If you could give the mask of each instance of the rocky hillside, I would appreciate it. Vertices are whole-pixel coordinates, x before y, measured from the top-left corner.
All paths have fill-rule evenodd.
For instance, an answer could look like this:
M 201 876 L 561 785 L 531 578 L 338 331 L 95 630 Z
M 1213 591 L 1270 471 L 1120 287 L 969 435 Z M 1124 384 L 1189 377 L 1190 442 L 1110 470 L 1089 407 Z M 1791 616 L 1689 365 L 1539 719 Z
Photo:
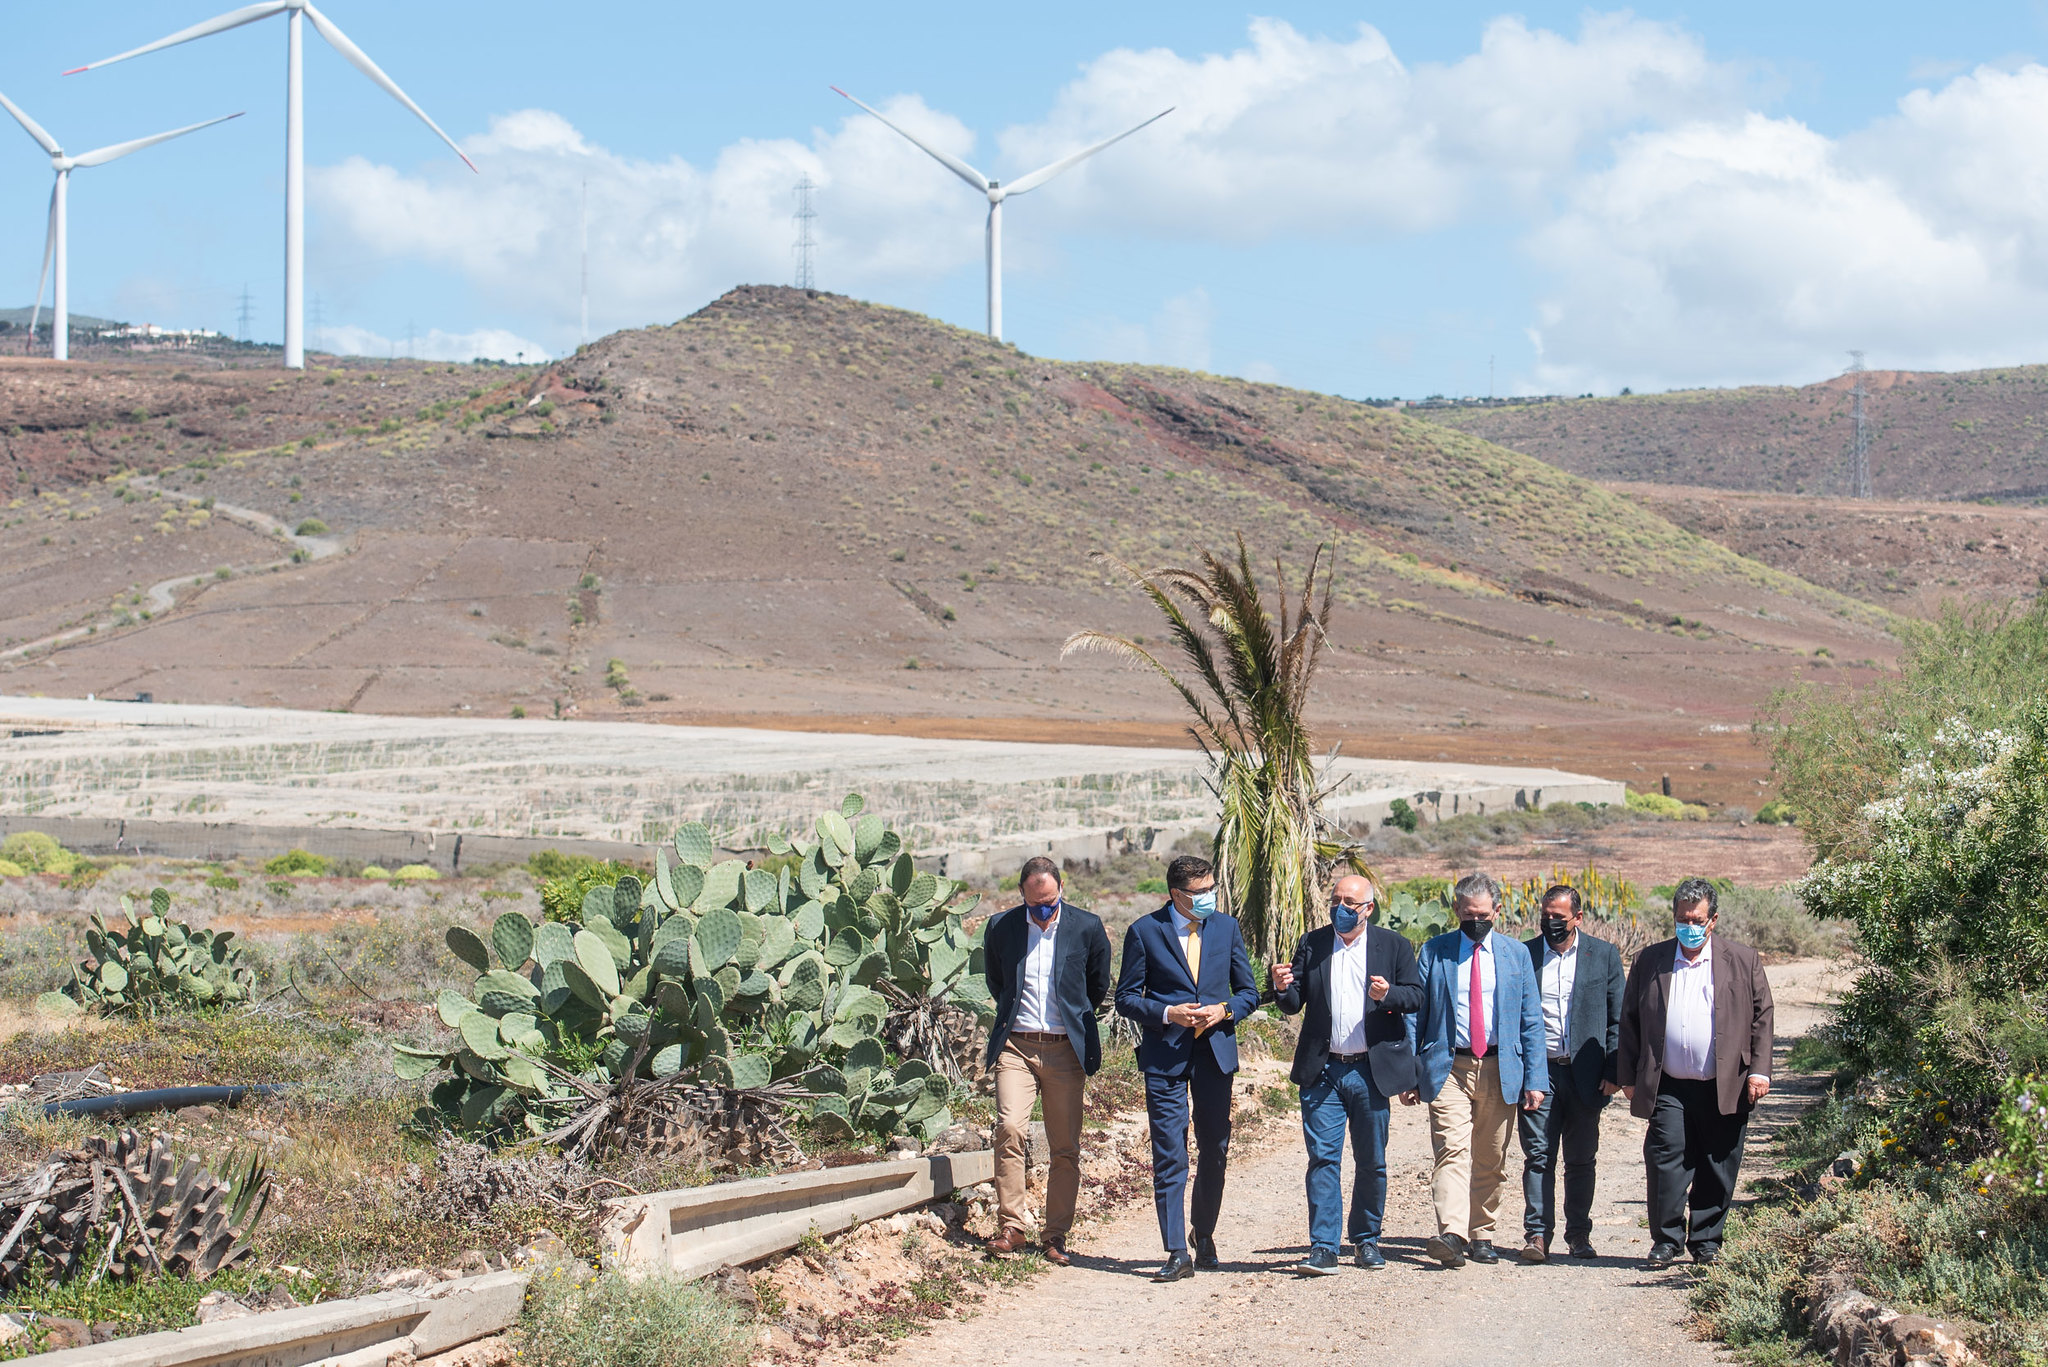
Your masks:
M 1047 362 L 924 318 L 835 296 L 749 287 L 672 326 L 616 334 L 512 388 L 477 392 L 474 374 L 369 367 L 344 378 L 267 376 L 265 395 L 300 439 L 178 457 L 154 433 L 109 453 L 126 469 L 18 499 L 0 533 L 1 632 L 14 650 L 68 626 L 93 633 L 0 660 L 0 690 L 387 711 L 610 715 L 993 736 L 1173 740 L 1179 720 L 1162 686 L 1100 657 L 1061 662 L 1059 642 L 1082 625 L 1154 635 L 1159 625 L 1097 551 L 1150 565 L 1233 548 L 1241 532 L 1262 561 L 1299 566 L 1319 543 L 1333 547 L 1342 607 L 1319 703 L 1324 729 L 1384 753 L 1569 763 L 1627 776 L 1630 765 L 1755 764 L 1745 733 L 1753 702 L 1789 677 L 1849 678 L 1891 656 L 1884 612 L 1732 552 L 1586 480 L 1457 430 L 1313 393 L 1181 371 Z M 347 552 L 299 564 L 247 514 L 323 523 Z M 317 412 L 346 383 L 351 400 L 383 399 L 345 428 Z M 97 371 L 64 373 L 93 404 Z M 154 583 L 175 606 L 142 616 Z
M 1509 446 L 1587 478 L 1805 494 L 1845 494 L 1853 432 L 1850 377 L 1802 387 L 1752 387 L 1482 408 L 1417 410 L 1426 419 Z M 1869 372 L 1866 412 L 1874 490 L 1882 499 L 2048 502 L 2048 365 L 1954 373 Z

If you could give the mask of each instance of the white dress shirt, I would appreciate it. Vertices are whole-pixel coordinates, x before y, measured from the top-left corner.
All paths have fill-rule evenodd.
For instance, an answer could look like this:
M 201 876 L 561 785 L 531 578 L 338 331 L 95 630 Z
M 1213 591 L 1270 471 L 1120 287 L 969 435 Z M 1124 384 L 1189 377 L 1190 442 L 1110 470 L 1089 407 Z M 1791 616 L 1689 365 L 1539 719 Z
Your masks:
M 1575 932 L 1568 948 L 1561 952 L 1545 942 L 1540 985 L 1548 1056 L 1551 1061 L 1568 1061 L 1570 1056 L 1570 1024 L 1579 940 Z
M 1713 1080 L 1716 1076 L 1713 955 L 1710 943 L 1696 958 L 1688 958 L 1682 948 L 1676 950 L 1666 1010 L 1663 1071 L 1666 1076 L 1695 1080 Z
M 1366 1051 L 1365 1026 L 1368 1004 L 1369 973 L 1368 936 L 1362 927 L 1360 932 L 1348 946 L 1341 937 L 1336 937 L 1328 972 L 1331 1052 L 1337 1054 L 1358 1054 Z
M 1057 913 L 1042 931 L 1028 913 L 1025 912 L 1027 944 L 1021 970 L 1017 1011 L 1012 1028 L 1019 1031 L 1063 1035 L 1067 1033 L 1059 1018 L 1053 999 L 1056 937 L 1059 915 Z
M 1468 936 L 1460 935 L 1459 959 L 1453 986 L 1455 1016 L 1453 1046 L 1468 1050 L 1471 1046 L 1469 1013 L 1471 958 L 1475 952 L 1480 956 L 1481 972 L 1482 1018 L 1488 1054 L 1495 1053 L 1498 1041 L 1495 1026 L 1494 998 L 1496 986 L 1496 970 L 1493 949 L 1493 934 L 1490 930 L 1485 940 L 1475 945 Z

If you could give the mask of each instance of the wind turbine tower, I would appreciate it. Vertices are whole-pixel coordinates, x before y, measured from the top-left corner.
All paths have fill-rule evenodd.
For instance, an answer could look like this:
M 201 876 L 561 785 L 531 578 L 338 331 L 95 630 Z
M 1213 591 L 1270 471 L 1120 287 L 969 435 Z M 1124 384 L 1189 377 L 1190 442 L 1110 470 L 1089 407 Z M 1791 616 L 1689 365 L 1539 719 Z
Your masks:
M 420 119 L 472 169 L 477 170 L 458 145 L 353 42 L 308 0 L 266 0 L 210 19 L 143 46 L 67 71 L 66 75 L 88 71 L 283 14 L 287 15 L 285 229 L 284 366 L 304 370 L 304 275 L 303 22 L 308 22 L 342 57 Z
M 71 171 L 108 164 L 132 153 L 236 117 L 239 113 L 87 152 L 77 157 L 68 156 L 54 138 L 13 102 L 0 93 L 0 104 L 48 155 L 55 175 L 50 204 L 44 253 L 30 325 L 31 345 L 40 312 L 43 290 L 54 263 L 52 359 L 68 361 L 68 190 Z
M 1005 184 L 989 178 L 965 162 L 927 144 L 835 85 L 831 89 L 881 121 L 986 196 L 988 207 L 985 242 L 987 269 L 987 336 L 1000 342 L 1002 335 L 1001 260 L 1002 207 L 1006 199 L 1035 189 L 1076 165 L 1173 112 L 1173 106 L 1117 135 L 1095 144 Z

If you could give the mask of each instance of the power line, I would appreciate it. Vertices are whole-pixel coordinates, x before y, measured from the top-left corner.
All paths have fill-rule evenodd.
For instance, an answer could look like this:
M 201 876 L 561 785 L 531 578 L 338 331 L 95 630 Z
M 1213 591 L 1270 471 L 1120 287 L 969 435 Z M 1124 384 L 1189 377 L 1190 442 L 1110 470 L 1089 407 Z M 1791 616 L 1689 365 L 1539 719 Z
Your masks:
M 797 262 L 794 284 L 798 288 L 808 290 L 815 289 L 814 259 L 815 241 L 812 224 L 817 216 L 813 205 L 812 194 L 816 187 L 806 173 L 801 177 L 794 190 L 797 206 L 793 217 L 797 227 L 797 237 L 793 247 Z
M 246 283 L 241 292 L 238 314 L 238 340 L 246 342 L 250 339 L 250 326 L 252 314 L 252 306 L 250 294 Z
M 1851 459 L 1851 497 L 1868 500 L 1873 497 L 1868 451 L 1869 447 L 1865 401 L 1866 397 L 1864 351 L 1851 350 L 1852 364 L 1850 371 L 1856 378 L 1851 392 L 1854 432 Z
M 408 359 L 416 359 L 415 350 L 415 340 L 416 330 L 413 322 L 408 319 L 405 336 L 406 342 L 406 351 Z

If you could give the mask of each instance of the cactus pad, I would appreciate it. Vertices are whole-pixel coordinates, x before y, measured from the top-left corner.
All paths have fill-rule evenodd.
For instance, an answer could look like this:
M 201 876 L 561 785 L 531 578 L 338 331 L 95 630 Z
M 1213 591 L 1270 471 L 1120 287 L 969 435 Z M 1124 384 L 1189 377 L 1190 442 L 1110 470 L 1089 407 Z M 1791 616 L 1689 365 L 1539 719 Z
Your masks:
M 491 932 L 491 945 L 502 967 L 513 970 L 520 968 L 531 958 L 535 937 L 534 924 L 519 912 L 506 912 L 494 922 Z
M 673 838 L 673 845 L 678 859 L 683 865 L 706 869 L 710 867 L 715 855 L 714 846 L 707 828 L 702 823 L 692 822 L 678 829 Z
M 586 929 L 576 933 L 574 939 L 575 963 L 591 983 L 603 993 L 603 1000 L 590 1003 L 602 1007 L 618 994 L 620 983 L 617 961 L 610 946 L 596 931 Z M 573 988 L 576 980 L 572 975 L 568 980 Z
M 739 950 L 744 928 L 739 915 L 727 909 L 721 908 L 706 913 L 700 920 L 692 937 L 705 968 L 713 973 L 728 964 Z
M 767 1054 L 758 1052 L 743 1052 L 732 1057 L 730 1064 L 731 1085 L 739 1090 L 766 1086 L 772 1080 L 772 1061 Z
M 491 966 L 489 953 L 481 938 L 465 926 L 450 926 L 443 937 L 448 948 L 464 963 L 480 974 L 489 971 Z

